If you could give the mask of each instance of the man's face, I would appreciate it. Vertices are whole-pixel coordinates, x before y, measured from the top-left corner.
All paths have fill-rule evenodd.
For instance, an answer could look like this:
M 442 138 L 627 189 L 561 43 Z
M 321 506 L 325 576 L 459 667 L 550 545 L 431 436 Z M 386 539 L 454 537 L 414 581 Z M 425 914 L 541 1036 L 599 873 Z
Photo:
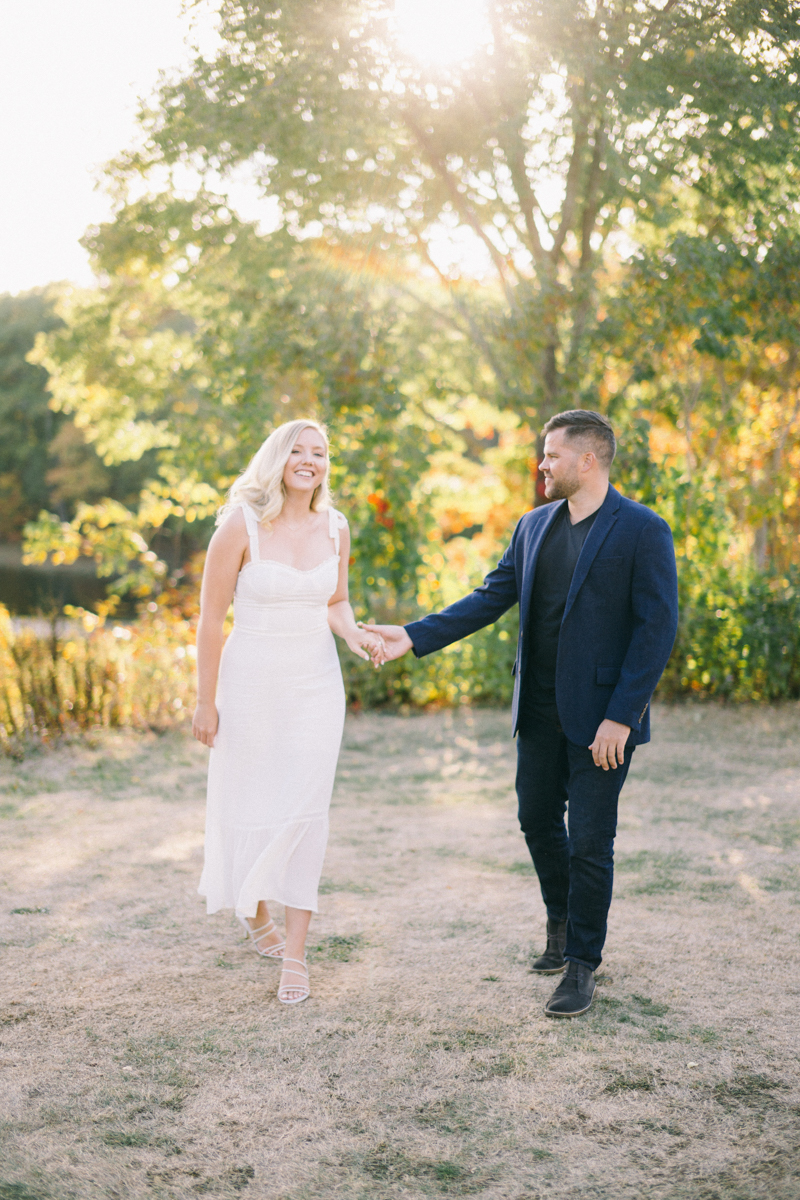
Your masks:
M 579 463 L 586 453 L 585 448 L 581 449 L 579 441 L 569 441 L 565 428 L 559 428 L 548 433 L 545 439 L 543 457 L 539 467 L 544 476 L 545 494 L 549 500 L 566 499 L 575 494 L 581 486 L 579 471 Z

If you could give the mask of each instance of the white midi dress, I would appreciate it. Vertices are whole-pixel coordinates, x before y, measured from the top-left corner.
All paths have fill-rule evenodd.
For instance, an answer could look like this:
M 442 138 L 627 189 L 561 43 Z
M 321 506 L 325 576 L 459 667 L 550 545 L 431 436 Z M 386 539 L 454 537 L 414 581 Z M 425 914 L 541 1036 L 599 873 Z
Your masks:
M 327 617 L 327 604 L 337 588 L 339 567 L 339 530 L 347 522 L 334 508 L 328 511 L 333 553 L 313 570 L 301 570 L 259 556 L 257 519 L 251 508 L 242 504 L 250 545 L 251 560 L 240 571 L 234 596 L 234 626 L 222 653 L 217 692 L 219 726 L 209 760 L 204 867 L 198 891 L 206 897 L 208 913 L 231 907 L 241 916 L 254 917 L 259 899 L 317 912 L 318 888 L 328 836 L 328 813 L 345 717 L 345 694 L 337 651 Z

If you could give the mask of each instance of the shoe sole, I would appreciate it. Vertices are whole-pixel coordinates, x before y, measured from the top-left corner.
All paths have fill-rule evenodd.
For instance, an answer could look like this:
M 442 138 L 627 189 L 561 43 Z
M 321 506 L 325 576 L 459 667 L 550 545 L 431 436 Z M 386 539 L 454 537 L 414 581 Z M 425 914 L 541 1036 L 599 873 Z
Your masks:
M 570 1012 L 564 1012 L 552 1011 L 545 1005 L 544 1012 L 546 1016 L 558 1018 L 572 1018 L 587 1012 L 591 1007 L 594 998 L 593 995 L 589 1002 L 584 1008 Z
M 540 975 L 552 975 L 562 973 L 566 970 L 566 961 L 563 966 L 555 968 L 545 969 L 537 968 L 532 966 L 529 968 L 530 972 Z

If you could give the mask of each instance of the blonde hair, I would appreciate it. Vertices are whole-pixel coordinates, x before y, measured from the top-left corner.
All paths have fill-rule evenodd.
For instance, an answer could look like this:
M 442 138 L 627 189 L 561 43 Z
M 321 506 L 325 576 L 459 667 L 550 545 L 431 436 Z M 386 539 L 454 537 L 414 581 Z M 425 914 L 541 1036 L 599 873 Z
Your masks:
M 303 430 L 310 428 L 319 432 L 328 450 L 328 439 L 326 429 L 314 420 L 298 419 L 277 426 L 259 448 L 244 471 L 231 486 L 227 501 L 218 511 L 217 520 L 218 525 L 236 508 L 245 502 L 255 512 L 258 522 L 267 530 L 282 510 L 286 497 L 283 475 L 293 447 Z M 310 508 L 315 512 L 331 507 L 332 499 L 328 483 L 329 466 L 322 481 L 313 492 Z

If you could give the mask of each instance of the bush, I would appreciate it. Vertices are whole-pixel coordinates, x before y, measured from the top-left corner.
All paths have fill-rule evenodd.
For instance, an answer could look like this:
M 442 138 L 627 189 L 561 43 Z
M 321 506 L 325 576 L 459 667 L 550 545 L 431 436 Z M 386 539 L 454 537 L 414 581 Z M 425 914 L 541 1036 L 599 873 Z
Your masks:
M 93 614 L 73 609 L 75 617 L 67 635 L 60 635 L 54 621 L 48 637 L 27 626 L 16 631 L 6 609 L 0 605 L 0 748 L 13 754 L 32 739 L 48 741 L 64 733 L 107 727 L 132 727 L 164 729 L 182 720 L 194 705 L 194 632 L 189 622 L 174 617 L 168 609 L 145 615 L 135 625 L 107 627 Z
M 758 572 L 738 579 L 720 570 L 712 583 L 697 582 L 683 598 L 679 631 L 675 647 L 659 689 L 659 695 L 668 699 L 690 694 L 699 698 L 718 697 L 736 701 L 770 701 L 800 698 L 800 570 L 794 569 L 784 576 Z

